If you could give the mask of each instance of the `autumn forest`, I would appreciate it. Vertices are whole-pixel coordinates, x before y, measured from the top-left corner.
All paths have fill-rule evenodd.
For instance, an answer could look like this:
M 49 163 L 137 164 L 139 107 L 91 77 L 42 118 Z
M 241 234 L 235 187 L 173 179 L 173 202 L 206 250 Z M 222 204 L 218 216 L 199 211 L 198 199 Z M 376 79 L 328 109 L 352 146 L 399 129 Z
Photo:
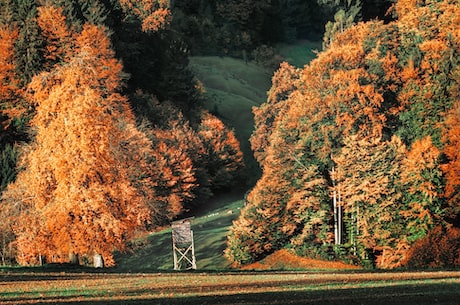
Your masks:
M 134 236 L 166 227 L 173 220 L 194 211 L 215 195 L 235 188 L 249 190 L 241 213 L 230 229 L 224 255 L 236 267 L 257 261 L 278 250 L 287 248 L 298 256 L 327 260 L 338 260 L 368 268 L 407 268 L 460 266 L 460 6 L 458 0 L 355 0 L 259 0 L 199 0 L 1 0 L 0 23 L 0 254 L 3 264 L 39 265 L 45 262 L 67 262 L 72 259 L 89 260 L 96 254 L 102 255 L 106 266 L 115 266 L 114 251 L 123 251 Z M 248 140 L 261 173 L 252 173 L 245 165 L 247 159 L 232 127 L 216 112 L 205 110 L 203 103 L 205 89 L 188 66 L 190 55 L 228 56 L 257 63 L 271 71 L 272 82 L 264 104 L 253 107 L 254 131 Z M 309 64 L 298 68 L 279 58 L 275 47 L 278 42 L 292 43 L 299 39 L 321 40 L 323 47 Z M 253 175 L 258 175 L 254 185 L 247 183 Z

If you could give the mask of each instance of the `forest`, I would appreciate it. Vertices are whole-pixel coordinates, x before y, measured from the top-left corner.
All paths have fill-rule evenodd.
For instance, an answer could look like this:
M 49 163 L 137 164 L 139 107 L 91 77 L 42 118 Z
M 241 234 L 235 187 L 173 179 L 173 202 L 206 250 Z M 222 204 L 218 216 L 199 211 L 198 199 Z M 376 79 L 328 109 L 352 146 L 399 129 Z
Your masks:
M 216 194 L 235 188 L 250 189 L 244 208 L 230 230 L 225 255 L 236 267 L 257 261 L 279 249 L 290 249 L 300 256 L 346 262 L 367 267 L 387 268 L 412 267 L 451 267 L 460 265 L 460 148 L 460 7 L 457 0 L 371 0 L 367 1 L 339 0 L 233 0 L 227 1 L 187 0 L 3 0 L 0 12 L 0 252 L 3 264 L 37 265 L 46 262 L 85 261 L 102 254 L 106 267 L 115 265 L 113 252 L 126 250 L 129 241 L 138 234 L 162 228 L 178 217 L 195 210 Z M 230 56 L 257 63 L 273 71 L 272 84 L 264 104 L 253 108 L 255 127 L 249 142 L 262 172 L 254 186 L 246 183 L 254 173 L 247 170 L 238 138 L 222 117 L 203 108 L 204 87 L 188 67 L 190 55 Z M 324 48 L 310 64 L 297 68 L 279 59 L 274 46 L 280 42 L 291 43 L 299 39 L 321 40 Z

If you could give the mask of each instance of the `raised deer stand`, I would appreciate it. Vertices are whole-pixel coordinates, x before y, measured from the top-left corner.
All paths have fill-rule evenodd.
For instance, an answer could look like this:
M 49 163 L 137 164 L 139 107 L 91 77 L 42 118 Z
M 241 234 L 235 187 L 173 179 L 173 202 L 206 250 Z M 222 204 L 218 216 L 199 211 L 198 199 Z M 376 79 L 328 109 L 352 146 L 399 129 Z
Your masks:
M 191 229 L 191 218 L 187 218 L 172 223 L 172 234 L 173 246 L 174 266 L 174 270 L 188 269 L 196 269 L 196 263 L 194 247 L 193 232 Z

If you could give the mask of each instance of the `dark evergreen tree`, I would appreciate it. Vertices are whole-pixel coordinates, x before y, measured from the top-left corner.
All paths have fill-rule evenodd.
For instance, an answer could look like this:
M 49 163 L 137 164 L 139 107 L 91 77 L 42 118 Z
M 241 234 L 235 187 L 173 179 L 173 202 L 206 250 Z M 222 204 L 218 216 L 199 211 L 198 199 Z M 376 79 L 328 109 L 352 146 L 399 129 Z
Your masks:
M 17 173 L 17 169 L 16 164 L 18 159 L 19 153 L 17 147 L 9 144 L 5 144 L 0 151 L 0 195 L 8 184 L 14 181 L 16 177 Z
M 16 23 L 18 24 L 19 32 L 19 36 L 15 46 L 17 75 L 23 83 L 23 85 L 29 83 L 33 76 L 40 72 L 43 62 L 43 58 L 41 52 L 43 45 L 43 41 L 40 35 L 40 30 L 36 21 L 37 11 L 37 4 L 35 0 L 23 0 L 17 2 L 16 15 Z

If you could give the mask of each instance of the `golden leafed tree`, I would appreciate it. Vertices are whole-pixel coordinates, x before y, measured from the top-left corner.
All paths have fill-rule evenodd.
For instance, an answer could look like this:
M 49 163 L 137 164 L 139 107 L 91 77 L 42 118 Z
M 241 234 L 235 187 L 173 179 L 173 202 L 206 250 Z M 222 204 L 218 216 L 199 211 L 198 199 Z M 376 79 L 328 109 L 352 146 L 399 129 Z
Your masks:
M 115 57 L 105 30 L 92 25 L 85 25 L 75 41 L 75 52 L 68 62 L 35 77 L 29 86 L 30 97 L 36 104 L 36 115 L 31 122 L 36 134 L 35 141 L 25 148 L 22 164 L 25 168 L 3 196 L 6 204 L 18 207 L 19 214 L 14 223 L 19 262 L 23 264 L 35 264 L 41 255 L 56 261 L 66 261 L 69 253 L 85 256 L 102 254 L 107 265 L 114 265 L 112 253 L 115 249 L 124 250 L 127 239 L 150 219 L 150 213 L 144 202 L 150 188 L 151 181 L 143 174 L 147 164 L 145 160 L 151 153 L 151 144 L 145 135 L 136 129 L 133 115 L 125 98 L 118 93 L 122 82 L 122 65 Z
M 46 61 L 46 68 L 50 69 L 54 65 L 65 59 L 71 53 L 72 45 L 72 34 L 67 25 L 65 16 L 64 16 L 62 8 L 58 7 L 58 8 L 51 6 L 42 6 L 38 8 L 38 15 L 37 22 L 42 32 L 41 33 L 45 40 L 44 57 Z
M 141 20 L 142 26 L 142 30 L 146 32 L 152 31 L 156 31 L 160 29 L 165 27 L 170 22 L 171 16 L 168 0 L 120 0 L 120 3 L 124 10 L 134 15 Z
M 5 27 L 0 27 L 0 101 L 10 100 L 13 95 L 15 94 L 17 82 L 14 75 L 15 67 L 13 58 L 14 50 L 14 43 L 18 36 L 18 30 Z
M 240 144 L 233 131 L 227 128 L 222 121 L 213 115 L 205 112 L 202 116 L 202 120 L 198 130 L 198 134 L 204 144 L 205 152 L 207 159 L 205 163 L 210 180 L 211 188 L 216 189 L 228 188 L 241 173 L 243 166 L 243 155 L 240 149 Z

